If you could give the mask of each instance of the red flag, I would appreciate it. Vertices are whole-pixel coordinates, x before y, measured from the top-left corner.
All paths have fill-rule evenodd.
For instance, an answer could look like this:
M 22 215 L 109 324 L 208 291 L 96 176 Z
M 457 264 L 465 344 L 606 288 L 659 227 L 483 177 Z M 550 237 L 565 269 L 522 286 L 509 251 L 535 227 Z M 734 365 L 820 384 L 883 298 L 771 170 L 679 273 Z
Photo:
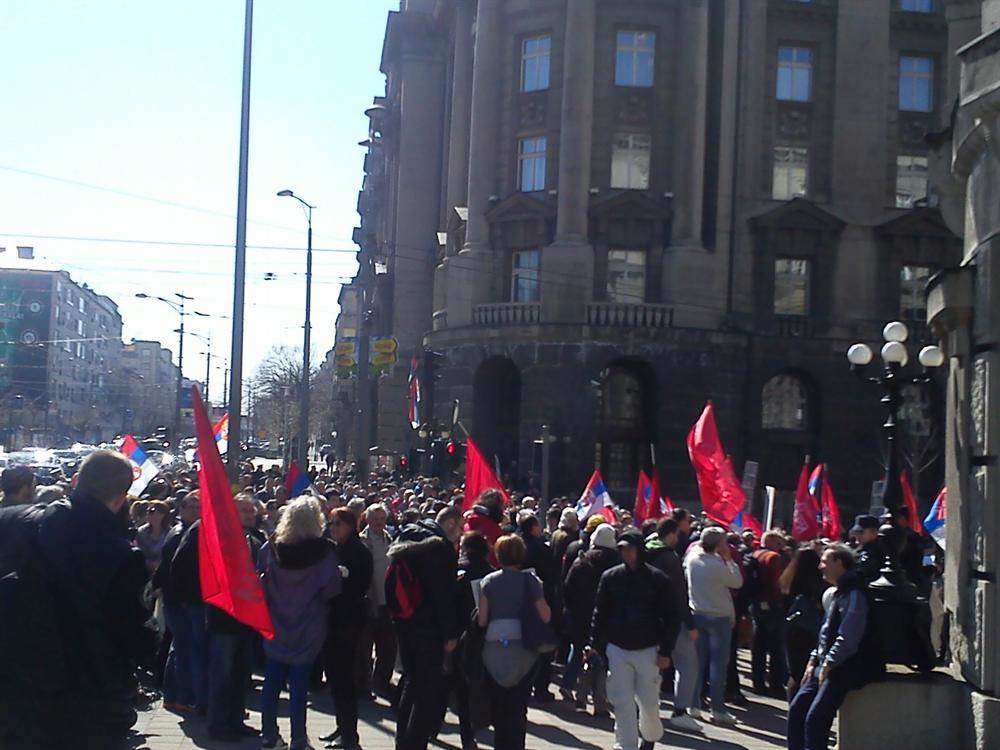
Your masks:
M 486 460 L 470 436 L 467 440 L 465 493 L 462 511 L 471 509 L 474 505 L 481 492 L 487 489 L 496 489 L 501 493 L 505 507 L 509 501 L 509 497 L 498 479 L 494 470 Z
M 659 469 L 654 467 L 651 483 L 652 487 L 652 497 L 656 500 L 650 502 L 647 511 L 647 518 L 659 519 L 674 509 L 672 501 L 667 497 L 663 495 L 660 478 Z
M 197 387 L 192 386 L 192 402 L 201 459 L 199 478 L 201 502 L 201 525 L 199 535 L 199 571 L 203 600 L 227 613 L 240 622 L 256 630 L 268 640 L 274 639 L 274 630 L 261 584 L 253 565 L 248 544 L 236 511 L 232 493 L 220 455 L 214 448 L 215 442 L 211 425 Z
M 745 494 L 736 478 L 731 462 L 723 450 L 715 421 L 713 404 L 709 401 L 700 417 L 689 433 L 687 443 L 690 459 L 696 474 L 703 510 L 710 519 L 728 527 L 746 504 Z
M 842 527 L 839 509 L 828 476 L 828 468 L 824 465 L 823 469 L 821 499 L 822 533 L 823 537 L 836 541 L 841 539 Z
M 808 459 L 804 464 L 801 471 L 796 492 L 793 516 L 793 538 L 800 542 L 813 540 L 820 535 L 820 525 L 818 521 L 819 509 L 817 499 L 810 493 L 809 488 L 811 483 Z
M 924 532 L 923 525 L 919 514 L 915 497 L 908 478 L 908 474 L 905 469 L 901 473 L 900 480 L 904 502 L 909 514 L 910 528 L 922 536 Z
M 654 491 L 654 487 L 648 475 L 640 469 L 633 512 L 633 517 L 637 525 L 640 525 L 649 515 L 653 503 Z

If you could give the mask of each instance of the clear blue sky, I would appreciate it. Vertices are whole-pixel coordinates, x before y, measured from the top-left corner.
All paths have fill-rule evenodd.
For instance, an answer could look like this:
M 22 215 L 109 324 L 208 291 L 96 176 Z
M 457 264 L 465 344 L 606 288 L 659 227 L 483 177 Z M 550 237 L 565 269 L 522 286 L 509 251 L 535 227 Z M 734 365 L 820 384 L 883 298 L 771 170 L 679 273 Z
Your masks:
M 177 290 L 196 297 L 195 309 L 224 317 L 231 313 L 244 0 L 176 0 L 165 4 L 122 0 L 37 0 L 0 3 L 0 65 L 6 73 L 0 78 L 0 243 L 12 254 L 14 245 L 34 245 L 42 264 L 63 269 L 120 303 L 127 338 L 159 339 L 175 350 L 177 317 L 163 305 L 134 299 L 136 291 L 164 295 Z M 313 299 L 313 350 L 317 363 L 332 344 L 339 286 L 356 268 L 350 234 L 358 219 L 355 210 L 367 123 L 362 112 L 384 88 L 384 78 L 378 70 L 387 11 L 398 8 L 398 0 L 255 0 L 252 81 L 248 244 L 305 248 L 305 221 L 297 202 L 274 195 L 287 186 L 319 207 L 314 215 L 314 247 L 345 251 L 316 253 Z M 245 368 L 250 373 L 273 343 L 302 344 L 305 250 L 250 250 L 248 256 Z M 213 338 L 213 352 L 229 355 L 230 321 L 190 321 L 190 329 Z M 186 343 L 185 374 L 204 378 L 204 344 L 191 338 Z M 112 243 L 106 239 L 213 244 L 222 247 Z M 213 398 L 221 398 L 221 369 L 213 389 Z M 86 240 L 46 239 L 40 236 L 90 238 Z

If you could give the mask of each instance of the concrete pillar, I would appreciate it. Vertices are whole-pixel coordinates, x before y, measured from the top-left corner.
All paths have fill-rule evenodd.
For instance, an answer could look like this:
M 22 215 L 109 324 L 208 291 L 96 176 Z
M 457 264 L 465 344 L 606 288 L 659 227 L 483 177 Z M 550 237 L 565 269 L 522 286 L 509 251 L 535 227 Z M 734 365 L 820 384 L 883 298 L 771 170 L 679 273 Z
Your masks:
M 834 121 L 833 129 L 832 190 L 833 203 L 849 223 L 865 223 L 882 212 L 887 199 L 885 157 L 888 146 L 888 125 L 886 119 L 891 74 L 890 15 L 892 3 L 867 0 L 841 0 L 838 5 Z M 859 70 L 865 71 L 864 75 L 858 75 Z
M 681 23 L 684 30 L 681 41 L 683 50 L 679 57 L 686 62 L 679 81 L 679 99 L 685 103 L 683 122 L 678 123 L 678 131 L 685 136 L 677 139 L 674 146 L 674 180 L 669 188 L 675 193 L 674 234 L 676 245 L 701 246 L 701 235 L 705 164 L 706 113 L 708 80 L 708 0 L 690 0 L 681 10 Z
M 451 111 L 446 212 L 450 212 L 455 206 L 465 206 L 468 194 L 470 130 L 473 66 L 473 0 L 457 0 L 455 15 L 452 93 L 452 107 Z
M 468 170 L 468 217 L 465 247 L 455 256 L 446 260 L 444 275 L 447 279 L 447 326 L 452 327 L 471 324 L 473 306 L 492 300 L 492 252 L 489 239 L 489 227 L 486 217 L 496 182 L 497 144 L 499 127 L 502 33 L 502 0 L 478 0 L 472 83 Z
M 567 3 L 560 133 L 556 241 L 542 252 L 540 279 L 543 322 L 568 321 L 578 322 L 584 318 L 586 303 L 592 299 L 594 258 L 592 248 L 588 241 L 588 216 L 592 145 L 596 20 L 596 0 L 576 0 Z

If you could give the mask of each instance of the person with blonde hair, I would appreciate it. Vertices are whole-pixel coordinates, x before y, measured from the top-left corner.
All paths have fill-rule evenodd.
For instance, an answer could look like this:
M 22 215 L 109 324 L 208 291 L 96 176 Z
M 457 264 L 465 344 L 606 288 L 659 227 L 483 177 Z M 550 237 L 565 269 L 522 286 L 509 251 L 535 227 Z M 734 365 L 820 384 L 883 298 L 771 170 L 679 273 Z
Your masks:
M 317 500 L 311 497 L 300 497 L 285 506 L 273 538 L 263 546 L 258 561 L 258 567 L 275 631 L 275 639 L 263 642 L 266 660 L 261 702 L 263 747 L 268 750 L 288 748 L 278 733 L 277 712 L 280 693 L 287 682 L 289 688 L 292 750 L 307 750 L 311 747 L 306 731 L 306 713 L 309 683 L 312 667 L 326 639 L 330 600 L 341 592 L 342 580 L 338 557 L 332 543 L 323 536 L 326 524 L 322 508 Z

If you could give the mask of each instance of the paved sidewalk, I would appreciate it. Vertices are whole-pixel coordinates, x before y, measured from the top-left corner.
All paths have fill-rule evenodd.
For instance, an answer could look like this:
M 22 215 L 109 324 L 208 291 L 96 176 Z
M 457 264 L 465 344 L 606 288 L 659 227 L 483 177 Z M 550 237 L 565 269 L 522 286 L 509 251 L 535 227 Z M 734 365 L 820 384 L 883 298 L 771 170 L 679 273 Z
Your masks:
M 785 747 L 784 728 L 786 709 L 784 701 L 756 696 L 744 690 L 750 701 L 747 707 L 730 707 L 740 722 L 734 729 L 722 729 L 706 723 L 703 735 L 683 734 L 667 729 L 657 748 L 675 748 L 733 750 L 780 750 Z M 554 750 L 558 748 L 572 748 L 576 750 L 611 750 L 614 741 L 611 721 L 594 721 L 592 716 L 575 711 L 570 703 L 555 701 L 544 705 L 532 704 L 529 711 L 527 750 Z M 153 750 L 190 750 L 197 747 L 212 750 L 258 750 L 260 740 L 248 740 L 242 743 L 218 743 L 208 739 L 204 722 L 180 717 L 165 710 L 157 703 L 154 709 L 141 713 L 136 728 L 143 742 L 136 746 Z M 384 700 L 361 706 L 361 745 L 364 750 L 392 750 L 395 725 L 392 710 Z M 308 719 L 309 733 L 317 750 L 323 750 L 317 738 L 333 731 L 335 724 L 329 692 L 313 694 Z M 456 717 L 449 712 L 444 729 L 432 746 L 450 750 L 461 750 Z M 251 701 L 249 725 L 260 728 L 260 716 L 258 711 L 259 681 L 255 679 L 255 689 Z M 492 731 L 484 730 L 478 738 L 481 747 L 492 747 Z M 287 718 L 279 718 L 279 726 L 286 741 L 290 738 Z M 670 702 L 663 701 L 663 717 L 669 716 Z M 741 667 L 745 667 L 746 654 L 741 652 Z M 286 713 L 287 705 L 283 699 L 281 711 Z

